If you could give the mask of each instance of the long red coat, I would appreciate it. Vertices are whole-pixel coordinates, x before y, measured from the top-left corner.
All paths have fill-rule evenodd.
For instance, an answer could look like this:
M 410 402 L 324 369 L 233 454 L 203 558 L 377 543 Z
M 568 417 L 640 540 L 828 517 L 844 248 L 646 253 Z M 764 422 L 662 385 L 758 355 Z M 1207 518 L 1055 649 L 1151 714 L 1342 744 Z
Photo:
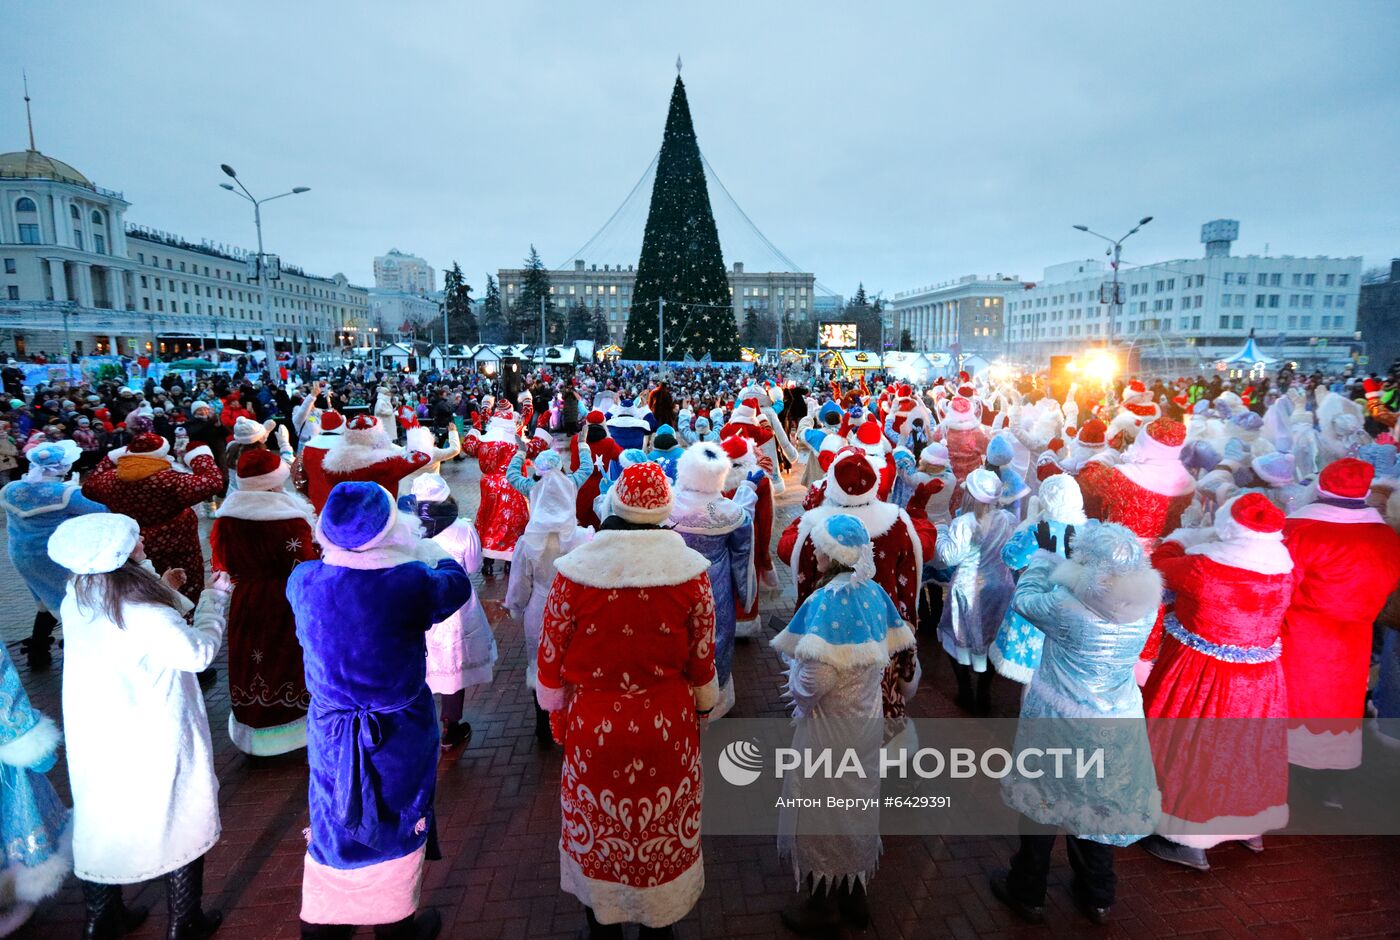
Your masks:
M 241 751 L 261 756 L 283 753 L 305 746 L 304 722 L 311 699 L 305 681 L 302 649 L 296 636 L 293 612 L 286 595 L 287 579 L 296 564 L 319 557 L 308 518 L 275 519 L 243 518 L 220 514 L 210 533 L 212 569 L 227 571 L 234 581 L 227 622 L 228 672 L 231 708 L 230 735 Z
M 510 486 L 505 471 L 517 452 L 516 441 L 491 440 L 472 435 L 463 442 L 464 453 L 476 456 L 481 473 L 479 508 L 474 522 L 480 537 L 483 557 L 511 561 L 515 545 L 529 521 L 529 506 L 527 498 Z M 540 438 L 531 437 L 527 444 L 527 458 L 534 458 L 548 446 Z
M 1162 833 L 1185 844 L 1207 848 L 1232 837 L 1253 836 L 1286 825 L 1288 782 L 1286 727 L 1287 700 L 1280 652 L 1283 617 L 1293 591 L 1294 575 L 1291 571 L 1268 574 L 1228 565 L 1201 554 L 1187 554 L 1184 545 L 1170 540 L 1156 550 L 1152 562 L 1162 575 L 1164 588 L 1175 593 L 1175 617 L 1163 638 L 1157 661 L 1141 694 L 1162 796 Z M 1222 829 L 1223 817 L 1234 818 Z
M 212 498 L 223 486 L 222 475 L 207 447 L 198 447 L 186 452 L 189 473 L 170 467 L 149 472 L 151 458 L 130 455 L 121 457 L 116 464 L 105 458 L 83 483 L 83 495 L 105 505 L 109 511 L 130 516 L 139 524 L 146 554 L 158 574 L 172 568 L 184 568 L 187 578 L 180 592 L 196 603 L 204 586 L 204 560 L 199 537 L 197 516 L 191 507 Z
M 1369 668 L 1373 624 L 1400 577 L 1400 538 L 1374 509 L 1349 509 L 1317 503 L 1299 509 L 1285 524 L 1285 541 L 1301 576 L 1285 622 L 1283 665 L 1288 684 L 1290 761 L 1311 769 L 1349 769 L 1360 765 L 1362 753 L 1361 725 Z
M 702 783 L 697 712 L 711 709 L 719 696 L 713 660 L 715 611 L 706 558 L 686 546 L 678 533 L 658 530 L 606 531 L 556 561 L 557 574 L 545 605 L 537 667 L 537 692 L 540 704 L 552 713 L 555 736 L 563 744 L 561 885 L 593 910 L 601 923 L 636 922 L 659 928 L 683 918 L 704 888 L 700 833 Z

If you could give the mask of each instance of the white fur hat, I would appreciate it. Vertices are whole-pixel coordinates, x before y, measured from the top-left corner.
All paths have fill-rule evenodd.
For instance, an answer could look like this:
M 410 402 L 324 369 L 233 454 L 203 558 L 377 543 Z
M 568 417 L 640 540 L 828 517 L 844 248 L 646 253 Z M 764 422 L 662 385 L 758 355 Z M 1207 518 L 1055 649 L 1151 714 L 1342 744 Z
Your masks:
M 60 524 L 50 537 L 47 548 L 50 559 L 75 574 L 96 574 L 114 571 L 125 563 L 140 538 L 140 525 L 129 516 L 117 513 L 91 513 L 72 518 Z
M 709 442 L 698 442 L 685 449 L 677 462 L 676 487 L 699 492 L 717 494 L 723 491 L 726 477 L 731 466 L 730 457 L 720 445 Z
M 1001 480 L 995 472 L 983 468 L 979 468 L 969 473 L 965 481 L 965 488 L 969 496 L 981 503 L 993 503 L 999 498 L 1002 488 Z
M 234 442 L 241 445 L 249 445 L 259 443 L 267 438 L 270 429 L 264 425 L 243 416 L 239 416 L 235 421 L 233 428 L 233 434 Z
M 412 495 L 421 502 L 441 502 L 447 499 L 451 494 L 450 487 L 440 474 L 432 473 L 418 475 L 413 479 L 411 490 Z

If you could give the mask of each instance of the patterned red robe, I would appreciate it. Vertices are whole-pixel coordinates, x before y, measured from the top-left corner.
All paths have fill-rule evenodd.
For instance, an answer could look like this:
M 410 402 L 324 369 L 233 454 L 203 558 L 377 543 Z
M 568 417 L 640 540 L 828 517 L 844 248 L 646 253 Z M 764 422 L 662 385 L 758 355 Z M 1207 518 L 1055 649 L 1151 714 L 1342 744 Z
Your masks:
M 600 923 L 638 922 L 655 928 L 674 923 L 687 914 L 705 886 L 700 836 L 702 783 L 697 712 L 711 709 L 719 696 L 714 664 L 715 611 L 706 558 L 687 547 L 676 532 L 658 530 L 606 531 L 556 561 L 557 574 L 546 603 L 537 663 L 537 693 L 540 704 L 552 713 L 555 735 L 564 748 L 561 790 L 562 826 L 560 861 L 562 887 L 593 909 Z
M 311 701 L 305 680 L 302 650 L 296 636 L 294 616 L 286 595 L 287 579 L 297 564 L 320 557 L 308 518 L 263 519 L 228 516 L 232 502 L 254 494 L 231 496 L 209 534 L 213 569 L 227 571 L 235 583 L 228 610 L 227 637 L 230 702 L 229 735 L 242 752 L 264 757 L 305 747 L 305 717 Z M 240 515 L 258 516 L 254 510 Z M 272 498 L 286 494 L 268 493 Z
M 175 567 L 186 571 L 186 582 L 179 592 L 196 603 L 205 583 L 203 554 L 199 538 L 198 519 L 192 507 L 213 497 L 223 486 L 222 474 L 207 447 L 196 447 L 187 452 L 186 460 L 192 472 L 187 473 L 170 466 L 160 470 L 150 458 L 126 454 L 115 464 L 105 458 L 82 485 L 83 495 L 105 505 L 109 511 L 130 516 L 139 524 L 146 554 L 158 574 Z
M 506 477 L 506 470 L 518 450 L 515 440 L 493 440 L 472 435 L 463 442 L 463 452 L 476 457 L 481 472 L 479 508 L 474 522 L 480 537 L 483 557 L 511 561 L 515 545 L 529 521 L 528 498 L 511 487 Z M 531 436 L 527 444 L 527 457 L 532 459 L 548 447 L 542 439 Z

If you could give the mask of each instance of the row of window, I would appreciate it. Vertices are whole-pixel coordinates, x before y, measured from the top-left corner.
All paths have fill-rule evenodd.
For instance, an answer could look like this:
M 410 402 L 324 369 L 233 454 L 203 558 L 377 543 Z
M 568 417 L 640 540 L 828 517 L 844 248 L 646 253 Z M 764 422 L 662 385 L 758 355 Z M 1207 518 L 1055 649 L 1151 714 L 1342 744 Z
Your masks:
M 1291 285 L 1295 287 L 1317 287 L 1317 273 L 1292 273 L 1291 278 Z M 1282 274 L 1278 272 L 1256 274 L 1256 286 L 1282 286 Z M 1329 273 L 1324 276 L 1324 285 L 1328 287 L 1343 287 L 1349 284 L 1349 273 Z M 1224 276 L 1224 283 L 1229 284 L 1245 285 L 1249 282 L 1247 273 L 1237 272 L 1226 272 Z

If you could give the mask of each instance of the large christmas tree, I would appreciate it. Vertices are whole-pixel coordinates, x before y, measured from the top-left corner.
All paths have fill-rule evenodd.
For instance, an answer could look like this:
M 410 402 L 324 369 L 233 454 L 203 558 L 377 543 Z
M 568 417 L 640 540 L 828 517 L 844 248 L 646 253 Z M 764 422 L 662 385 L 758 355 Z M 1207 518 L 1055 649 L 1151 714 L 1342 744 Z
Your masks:
M 683 82 L 676 77 L 658 163 L 624 344 L 627 359 L 657 359 L 659 301 L 664 298 L 665 359 L 678 361 L 688 353 L 699 359 L 708 352 L 715 361 L 732 361 L 738 359 L 738 337 L 726 272 Z

